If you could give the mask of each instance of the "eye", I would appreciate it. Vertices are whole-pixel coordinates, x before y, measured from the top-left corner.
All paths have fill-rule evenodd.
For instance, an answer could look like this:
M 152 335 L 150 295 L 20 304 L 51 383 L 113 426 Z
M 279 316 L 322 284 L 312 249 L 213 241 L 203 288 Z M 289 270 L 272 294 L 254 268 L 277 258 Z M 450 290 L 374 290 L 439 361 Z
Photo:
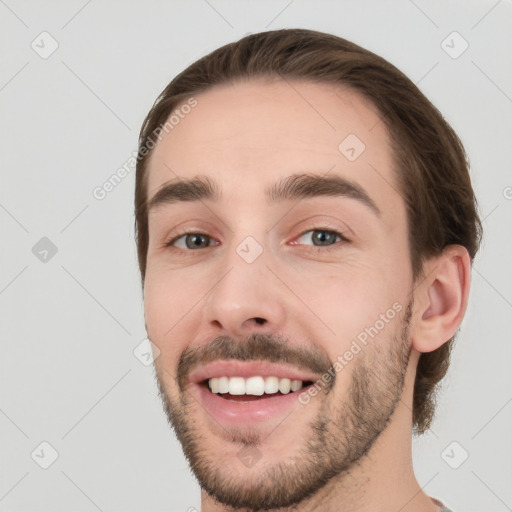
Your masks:
M 203 233 L 190 232 L 188 233 L 184 233 L 173 238 L 168 242 L 166 244 L 167 247 L 175 247 L 181 249 L 189 249 L 193 250 L 198 249 L 202 249 L 214 245 L 211 237 Z
M 321 228 L 314 228 L 316 229 L 309 230 L 305 232 L 297 239 L 299 241 L 297 243 L 302 245 L 312 245 L 315 247 L 326 247 L 334 245 L 340 242 L 348 242 L 347 238 L 343 236 L 343 234 L 333 230 Z M 308 241 L 312 243 L 310 244 L 308 242 Z
M 335 230 L 322 228 L 311 229 L 301 234 L 292 245 L 299 245 L 312 246 L 315 248 L 320 248 L 324 247 L 328 249 L 342 242 L 350 242 L 342 233 Z M 168 247 L 184 250 L 191 250 L 204 249 L 218 244 L 210 236 L 199 232 L 186 232 L 174 237 L 164 244 Z

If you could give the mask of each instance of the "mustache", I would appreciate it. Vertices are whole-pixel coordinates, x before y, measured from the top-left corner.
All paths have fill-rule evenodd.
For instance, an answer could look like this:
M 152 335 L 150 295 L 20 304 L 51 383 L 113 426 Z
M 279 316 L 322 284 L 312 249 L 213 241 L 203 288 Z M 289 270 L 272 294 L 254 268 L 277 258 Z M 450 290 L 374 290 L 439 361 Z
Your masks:
M 198 366 L 218 360 L 263 361 L 275 363 L 284 363 L 305 370 L 309 370 L 320 376 L 327 372 L 331 368 L 332 364 L 327 355 L 318 349 L 314 350 L 304 347 L 291 347 L 288 341 L 283 336 L 266 334 L 253 334 L 238 341 L 228 336 L 219 336 L 203 347 L 185 349 L 180 356 L 177 367 L 177 379 L 180 390 L 184 392 L 190 372 Z M 333 386 L 335 378 L 330 382 Z

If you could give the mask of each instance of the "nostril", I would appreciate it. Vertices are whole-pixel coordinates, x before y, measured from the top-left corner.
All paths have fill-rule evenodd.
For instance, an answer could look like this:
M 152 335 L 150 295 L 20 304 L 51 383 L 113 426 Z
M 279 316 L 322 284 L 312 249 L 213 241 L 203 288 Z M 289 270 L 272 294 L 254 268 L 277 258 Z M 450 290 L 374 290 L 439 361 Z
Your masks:
M 262 318 L 258 317 L 255 317 L 254 319 L 256 323 L 260 325 L 264 324 L 266 320 Z

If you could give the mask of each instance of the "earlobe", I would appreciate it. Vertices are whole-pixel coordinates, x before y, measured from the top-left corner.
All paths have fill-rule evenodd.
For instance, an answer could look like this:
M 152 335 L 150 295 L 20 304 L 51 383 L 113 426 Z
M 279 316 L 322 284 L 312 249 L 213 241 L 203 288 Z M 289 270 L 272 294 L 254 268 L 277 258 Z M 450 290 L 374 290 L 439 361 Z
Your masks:
M 465 247 L 458 245 L 451 245 L 446 247 L 442 254 L 426 262 L 425 267 L 426 278 L 416 290 L 415 297 L 415 302 L 418 306 L 412 340 L 413 347 L 419 352 L 430 352 L 438 348 L 447 341 L 455 334 L 461 323 L 467 307 L 471 277 L 471 262 L 469 254 Z

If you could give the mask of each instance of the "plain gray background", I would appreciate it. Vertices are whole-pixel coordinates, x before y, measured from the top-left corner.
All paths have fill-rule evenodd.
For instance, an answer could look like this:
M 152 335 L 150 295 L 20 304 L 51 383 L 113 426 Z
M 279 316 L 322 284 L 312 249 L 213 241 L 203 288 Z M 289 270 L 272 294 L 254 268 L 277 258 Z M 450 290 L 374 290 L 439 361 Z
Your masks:
M 511 383 L 512 271 L 511 261 L 512 193 L 512 64 L 511 0 L 470 1 L 251 1 L 201 0 L 173 2 L 0 0 L 0 100 L 1 158 L 0 217 L 2 232 L 0 279 L 1 343 L 0 452 L 0 511 L 185 511 L 200 504 L 199 491 L 161 408 L 152 367 L 145 364 L 143 308 L 133 235 L 134 170 L 101 201 L 92 195 L 135 151 L 142 120 L 160 91 L 182 69 L 208 51 L 251 32 L 292 27 L 312 28 L 345 37 L 387 58 L 409 76 L 443 113 L 466 145 L 485 230 L 485 240 L 474 266 L 471 302 L 454 353 L 452 366 L 439 397 L 438 416 L 431 432 L 413 443 L 416 476 L 427 493 L 441 499 L 456 512 L 504 512 L 512 509 L 512 387 Z

